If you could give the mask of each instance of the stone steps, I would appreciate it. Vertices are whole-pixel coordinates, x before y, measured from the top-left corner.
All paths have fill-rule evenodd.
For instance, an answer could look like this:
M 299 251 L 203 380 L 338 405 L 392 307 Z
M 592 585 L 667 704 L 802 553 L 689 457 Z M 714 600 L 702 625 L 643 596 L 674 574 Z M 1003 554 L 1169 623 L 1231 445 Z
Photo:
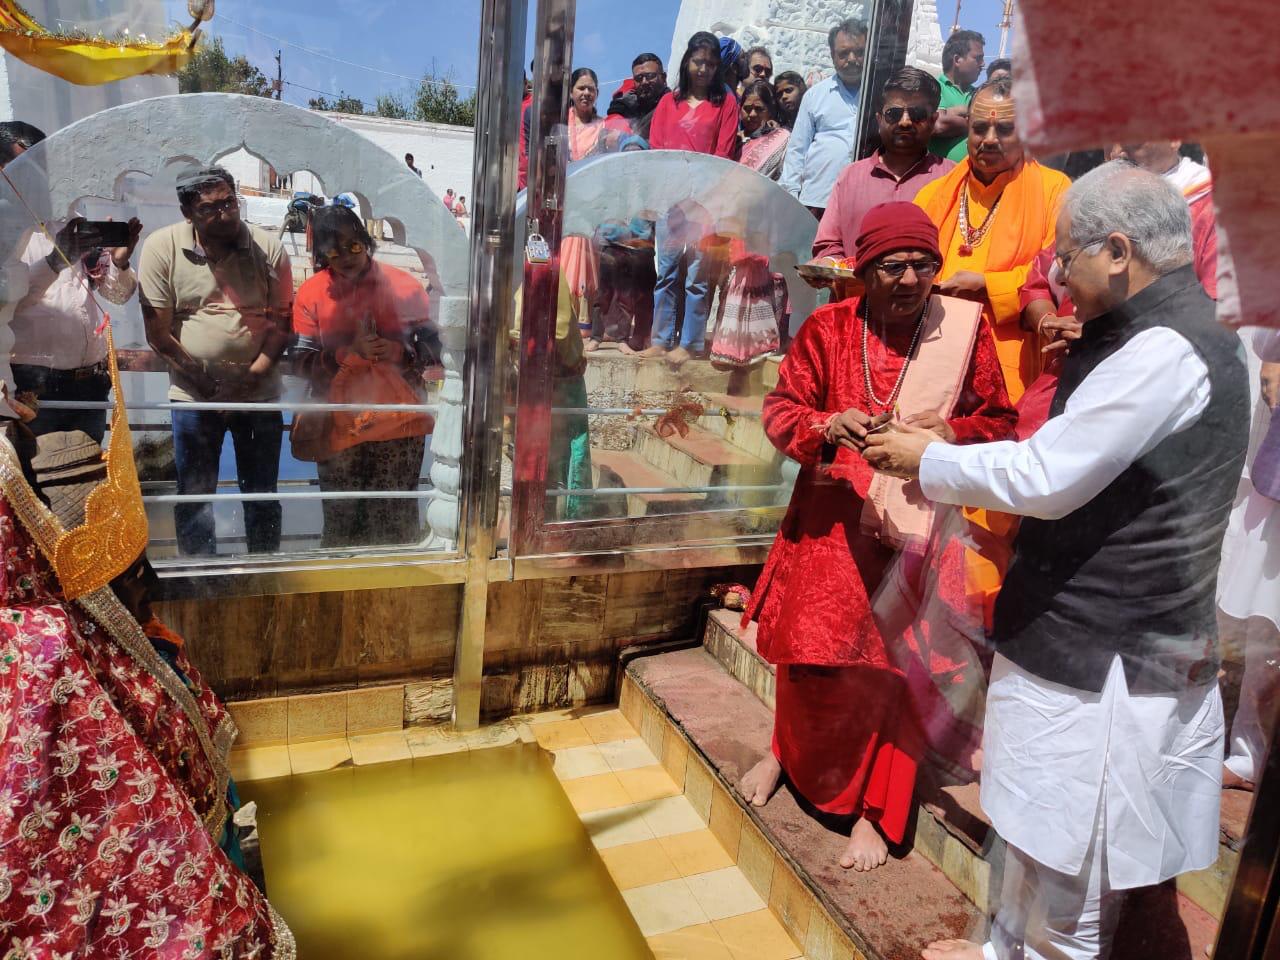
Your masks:
M 978 783 L 959 784 L 944 782 L 927 763 L 921 766 L 917 787 L 919 801 L 913 834 L 907 839 L 914 855 L 929 861 L 970 904 L 983 915 L 990 916 L 998 905 L 1006 846 L 980 808 Z M 1133 895 L 1125 913 L 1134 920 L 1127 929 L 1132 937 L 1151 934 L 1143 925 L 1161 923 L 1163 931 L 1159 944 L 1131 945 L 1133 952 L 1114 951 L 1115 956 L 1179 957 L 1183 960 L 1201 960 L 1203 948 L 1212 944 L 1234 874 L 1248 811 L 1248 794 L 1224 790 L 1221 856 L 1213 868 L 1179 877 L 1177 881 Z M 749 692 L 765 710 L 771 710 L 775 701 L 775 668 L 758 654 L 755 622 L 741 628 L 741 614 L 725 610 L 711 612 L 704 629 L 703 650 L 745 692 Z M 1170 949 L 1163 936 L 1192 945 L 1193 951 L 1184 957 L 1181 949 Z M 1176 929 L 1167 923 L 1170 918 L 1182 921 Z
M 763 403 L 763 396 L 732 396 L 723 394 L 705 393 L 704 397 L 707 414 L 697 420 L 698 426 L 757 457 L 771 462 L 779 458 L 779 454 L 765 433 L 760 415 Z
M 917 957 L 925 943 L 939 937 L 984 938 L 986 920 L 935 865 L 913 851 L 895 856 L 882 868 L 866 875 L 843 870 L 836 863 L 846 841 L 809 817 L 785 788 L 764 808 L 745 805 L 733 785 L 770 746 L 773 714 L 753 693 L 727 673 L 704 649 L 692 649 L 633 660 L 627 667 L 620 707 L 658 754 L 676 740 L 687 750 L 689 770 L 697 763 L 708 771 L 710 784 L 691 786 L 694 778 L 686 776 L 686 793 L 697 807 L 704 793 L 712 831 L 719 822 L 741 822 L 736 858 L 738 866 L 812 960 L 906 960 Z
M 762 383 L 766 391 L 771 390 L 778 385 L 778 372 L 781 362 L 781 358 L 769 357 L 762 366 L 762 371 L 761 375 Z
M 658 488 L 680 487 L 680 483 L 670 475 L 658 469 L 635 451 L 592 450 L 592 466 L 595 485 L 599 487 Z M 699 493 L 629 493 L 617 499 L 626 501 L 626 516 L 642 516 L 672 513 L 695 509 L 705 504 L 707 495 Z M 621 511 L 610 509 L 610 514 L 619 515 Z M 600 497 L 602 504 L 613 498 Z
M 675 478 L 679 485 L 696 487 L 703 486 L 770 484 L 777 481 L 778 472 L 776 464 L 751 453 L 698 425 L 690 426 L 685 436 L 674 433 L 666 437 L 660 436 L 653 426 L 645 424 L 638 429 L 634 448 L 641 458 L 659 470 Z M 744 502 L 740 493 L 732 496 L 736 502 Z M 774 498 L 771 494 L 764 494 L 764 501 L 771 502 Z

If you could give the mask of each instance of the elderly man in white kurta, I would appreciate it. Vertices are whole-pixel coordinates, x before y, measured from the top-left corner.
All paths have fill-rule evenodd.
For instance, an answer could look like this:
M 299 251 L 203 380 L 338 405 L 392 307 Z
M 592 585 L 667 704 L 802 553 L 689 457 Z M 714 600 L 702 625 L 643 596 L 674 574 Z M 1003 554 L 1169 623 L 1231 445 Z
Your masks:
M 1186 203 L 1174 188 L 1155 175 L 1115 161 L 1081 178 L 1068 192 L 1056 231 L 1057 263 L 1083 323 L 1081 338 L 1071 345 L 1048 422 L 1026 441 L 955 446 L 910 427 L 872 437 L 865 455 L 872 466 L 896 476 L 917 477 L 924 495 L 936 502 L 995 509 L 1023 515 L 1012 563 L 996 605 L 993 637 L 996 653 L 987 703 L 981 797 L 984 810 L 1009 846 L 1002 900 L 988 944 L 941 940 L 922 951 L 927 960 L 1010 960 L 1014 958 L 1100 958 L 1108 955 L 1123 892 L 1213 864 L 1217 856 L 1223 744 L 1214 589 L 1222 541 L 1247 446 L 1249 392 L 1239 339 L 1219 324 L 1192 268 L 1191 227 Z

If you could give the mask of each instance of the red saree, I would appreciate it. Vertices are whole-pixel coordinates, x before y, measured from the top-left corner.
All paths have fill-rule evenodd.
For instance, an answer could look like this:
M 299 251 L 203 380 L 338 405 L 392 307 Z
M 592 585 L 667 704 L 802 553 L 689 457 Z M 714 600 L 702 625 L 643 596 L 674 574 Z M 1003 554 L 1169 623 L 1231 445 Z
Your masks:
M 109 587 L 96 590 L 71 603 L 63 599 L 46 557 L 61 528 L 26 483 L 12 445 L 0 437 L 0 657 L 0 926 L 9 957 L 25 958 L 249 958 L 293 960 L 293 936 L 248 877 L 234 867 L 219 845 L 229 814 L 227 753 L 236 733 L 233 722 L 181 650 L 174 647 L 171 669 Z
M 805 322 L 781 367 L 778 386 L 765 400 L 762 422 L 774 445 L 802 466 L 788 510 L 744 619 L 759 621 L 758 642 L 761 655 L 779 666 L 774 750 L 794 787 L 811 803 L 828 813 L 860 815 L 878 823 L 890 840 L 900 841 L 906 826 L 922 740 L 916 697 L 910 691 L 911 672 L 943 675 L 957 667 L 929 650 L 927 637 L 903 637 L 919 627 L 912 615 L 882 636 L 883 615 L 873 611 L 873 600 L 889 573 L 916 581 L 945 562 L 941 553 L 927 563 L 906 551 L 898 554 L 864 530 L 864 503 L 874 474 L 858 454 L 825 445 L 825 423 L 831 415 L 852 408 L 871 409 L 863 380 L 858 298 L 822 307 Z M 1014 421 L 990 329 L 981 322 L 951 410 L 943 412 L 961 443 L 1003 439 L 1012 434 Z M 878 396 L 888 396 L 902 367 L 912 330 L 883 341 L 868 338 L 873 385 Z M 925 659 L 919 670 L 912 672 L 901 653 L 903 641 Z M 962 576 L 950 578 L 957 606 L 964 607 Z M 949 550 L 950 565 L 959 565 L 958 548 Z

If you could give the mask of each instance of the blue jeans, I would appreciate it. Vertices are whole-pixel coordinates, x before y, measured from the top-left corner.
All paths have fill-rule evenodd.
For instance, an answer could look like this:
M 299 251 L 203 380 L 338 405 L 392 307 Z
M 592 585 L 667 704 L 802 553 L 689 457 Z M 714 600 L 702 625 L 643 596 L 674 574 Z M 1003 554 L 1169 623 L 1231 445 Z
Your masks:
M 655 254 L 657 279 L 654 296 L 653 342 L 671 349 L 676 345 L 677 320 L 683 298 L 683 321 L 679 337 L 679 345 L 692 353 L 703 350 L 707 321 L 711 304 L 712 276 L 715 261 L 704 252 L 702 244 L 709 231 L 703 224 L 670 214 L 657 222 L 655 233 Z
M 229 430 L 232 437 L 239 488 L 242 493 L 276 493 L 283 432 L 283 415 L 277 411 L 250 412 L 188 411 L 175 409 L 171 412 L 178 494 L 214 494 L 217 487 L 220 457 L 225 435 Z M 211 555 L 217 553 L 213 503 L 176 503 L 174 511 L 179 552 L 186 555 Z M 242 506 L 249 553 L 271 553 L 279 550 L 282 508 L 278 501 L 245 501 Z
M 86 375 L 83 371 L 63 371 L 34 365 L 12 364 L 16 390 L 34 392 L 40 400 L 75 401 L 106 401 L 111 387 L 110 380 L 104 366 L 101 371 Z M 36 436 L 62 431 L 83 431 L 99 444 L 103 441 L 106 427 L 107 411 L 99 409 L 76 410 L 70 409 L 50 409 L 41 405 L 36 418 L 27 425 Z

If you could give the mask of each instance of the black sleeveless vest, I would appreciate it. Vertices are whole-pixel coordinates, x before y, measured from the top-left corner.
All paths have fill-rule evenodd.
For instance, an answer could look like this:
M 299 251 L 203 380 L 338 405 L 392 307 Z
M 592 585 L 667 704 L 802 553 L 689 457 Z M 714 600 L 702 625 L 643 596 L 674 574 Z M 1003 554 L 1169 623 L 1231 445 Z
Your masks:
M 997 650 L 1019 666 L 1041 678 L 1081 690 L 1100 692 L 1115 654 L 1120 654 L 1131 692 L 1165 692 L 1210 682 L 1216 677 L 1219 661 L 1215 606 L 1216 581 L 1224 533 L 1246 455 L 1249 424 L 1249 395 L 1243 350 L 1237 335 L 1216 322 L 1214 306 L 1189 266 L 1166 275 L 1110 313 L 1087 322 L 1066 359 L 1050 416 L 1061 415 L 1070 396 L 1096 366 L 1144 330 L 1165 326 L 1185 338 L 1208 368 L 1211 395 L 1207 408 L 1192 426 L 1168 437 L 1130 465 L 1104 490 L 1086 505 L 1058 520 L 1023 519 L 1014 544 L 1014 557 L 995 607 L 993 635 Z

